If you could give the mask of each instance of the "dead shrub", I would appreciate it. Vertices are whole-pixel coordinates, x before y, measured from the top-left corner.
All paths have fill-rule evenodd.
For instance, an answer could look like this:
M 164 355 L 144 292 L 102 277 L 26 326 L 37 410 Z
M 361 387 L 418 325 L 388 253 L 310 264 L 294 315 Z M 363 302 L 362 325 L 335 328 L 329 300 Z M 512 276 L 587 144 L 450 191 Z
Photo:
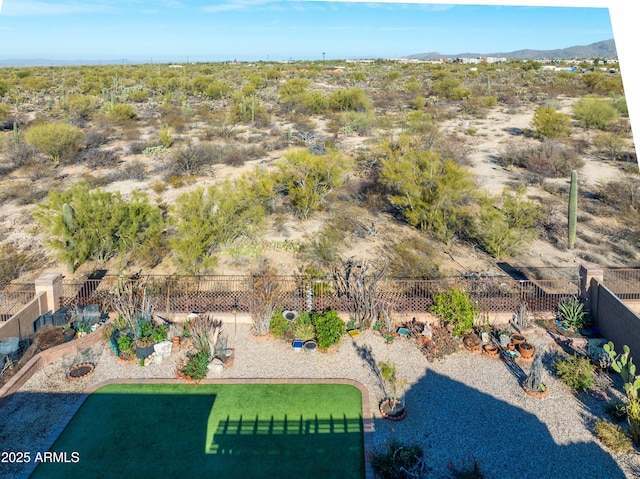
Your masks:
M 531 146 L 519 147 L 511 144 L 506 147 L 499 159 L 500 164 L 505 167 L 512 166 L 518 166 L 524 168 L 530 173 L 542 178 L 568 176 L 573 169 L 578 169 L 585 163 L 575 150 L 559 142 L 548 140 L 542 142 Z

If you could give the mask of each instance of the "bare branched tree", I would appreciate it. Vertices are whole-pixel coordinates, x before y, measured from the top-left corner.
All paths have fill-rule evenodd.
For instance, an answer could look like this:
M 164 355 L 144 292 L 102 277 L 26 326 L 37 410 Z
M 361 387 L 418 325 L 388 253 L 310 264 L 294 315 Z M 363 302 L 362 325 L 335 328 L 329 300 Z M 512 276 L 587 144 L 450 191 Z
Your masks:
M 338 297 L 348 301 L 350 312 L 353 316 L 357 327 L 363 326 L 368 327 L 380 320 L 387 323 L 391 315 L 391 306 L 381 299 L 378 293 L 378 284 L 385 276 L 388 265 L 384 262 L 370 262 L 366 260 L 358 260 L 351 258 L 335 269 L 333 277 Z

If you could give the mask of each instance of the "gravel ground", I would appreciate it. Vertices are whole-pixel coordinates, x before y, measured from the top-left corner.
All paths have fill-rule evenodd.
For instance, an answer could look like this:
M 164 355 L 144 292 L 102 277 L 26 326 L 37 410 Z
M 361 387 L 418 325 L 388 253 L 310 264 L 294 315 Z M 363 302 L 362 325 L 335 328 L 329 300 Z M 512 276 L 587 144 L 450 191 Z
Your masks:
M 597 440 L 593 432 L 594 421 L 602 416 L 605 402 L 597 400 L 587 393 L 576 395 L 549 373 L 551 356 L 547 358 L 544 381 L 550 391 L 546 398 L 536 399 L 526 395 L 520 385 L 529 368 L 529 364 L 508 364 L 500 360 L 461 351 L 439 362 L 429 363 L 410 340 L 400 339 L 389 345 L 375 333 L 367 331 L 354 339 L 345 338 L 334 353 L 295 353 L 287 343 L 270 339 L 259 341 L 251 337 L 248 325 L 241 324 L 236 339 L 228 324 L 229 346 L 235 349 L 235 363 L 218 377 L 225 378 L 346 378 L 358 381 L 368 389 L 375 423 L 374 448 L 382 448 L 392 440 L 416 442 L 423 447 L 430 471 L 429 477 L 441 478 L 450 477 L 449 462 L 459 467 L 475 459 L 488 478 L 577 478 L 604 477 L 610 479 L 640 477 L 640 453 L 636 451 L 626 455 L 610 454 Z M 92 375 L 80 381 L 67 381 L 65 371 L 79 357 L 66 357 L 47 366 L 33 376 L 0 410 L 0 451 L 31 451 L 32 455 L 48 448 L 60 423 L 74 411 L 85 390 L 103 381 L 119 378 L 173 378 L 176 364 L 184 355 L 184 351 L 174 354 L 162 363 L 143 367 L 118 363 L 108 346 L 94 346 L 96 368 Z M 367 355 L 378 361 L 391 360 L 396 362 L 399 376 L 406 381 L 403 388 L 408 415 L 404 421 L 392 422 L 381 419 L 377 405 L 384 396 L 379 381 L 366 360 Z M 18 477 L 26 470 L 15 464 L 0 463 L 0 478 Z M 528 336 L 531 342 L 546 340 L 538 331 Z M 608 397 L 620 396 L 619 388 L 615 387 L 608 392 Z M 548 349 L 550 356 L 558 347 L 553 343 Z

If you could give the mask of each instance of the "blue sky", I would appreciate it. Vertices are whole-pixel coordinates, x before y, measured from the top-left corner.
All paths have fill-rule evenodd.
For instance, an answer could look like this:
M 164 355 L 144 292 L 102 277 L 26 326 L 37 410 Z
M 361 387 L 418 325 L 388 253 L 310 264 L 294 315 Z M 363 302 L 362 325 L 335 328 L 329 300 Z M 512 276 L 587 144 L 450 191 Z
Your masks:
M 189 61 L 323 59 L 323 51 L 327 59 L 394 57 L 435 51 L 445 54 L 506 52 L 521 49 L 552 49 L 592 43 L 614 37 L 607 8 L 497 6 L 308 1 L 234 0 L 0 0 L 0 43 L 4 46 L 0 59 L 62 59 L 158 61 Z

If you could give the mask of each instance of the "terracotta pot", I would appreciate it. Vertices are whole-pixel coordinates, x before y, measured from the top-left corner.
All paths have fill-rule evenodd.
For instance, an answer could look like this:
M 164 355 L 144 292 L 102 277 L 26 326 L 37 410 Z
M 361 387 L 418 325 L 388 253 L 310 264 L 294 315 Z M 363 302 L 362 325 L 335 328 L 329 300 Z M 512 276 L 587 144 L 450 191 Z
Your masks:
M 535 351 L 535 347 L 532 344 L 524 342 L 526 343 L 521 343 L 518 347 L 518 349 L 520 353 L 523 358 L 529 358 L 533 357 Z
M 385 399 L 380 403 L 379 408 L 382 417 L 388 420 L 393 421 L 399 421 L 405 419 L 407 414 L 406 409 L 404 404 L 401 400 L 393 408 L 390 399 Z
M 175 345 L 180 345 L 180 337 L 178 336 L 174 336 L 172 339 L 172 344 Z
M 499 353 L 498 349 L 495 345 L 491 344 L 488 344 L 484 345 L 484 351 L 487 356 L 494 358 L 498 357 Z
M 523 384 L 523 388 L 526 394 L 532 397 L 537 398 L 543 398 L 547 396 L 548 392 L 548 388 L 543 383 L 544 389 L 543 391 L 535 391 L 528 388 Z
M 516 346 L 525 342 L 526 340 L 524 336 L 519 334 L 513 334 L 511 337 L 511 343 L 512 343 Z
M 511 342 L 507 346 L 510 351 L 514 351 L 515 349 L 515 344 Z

